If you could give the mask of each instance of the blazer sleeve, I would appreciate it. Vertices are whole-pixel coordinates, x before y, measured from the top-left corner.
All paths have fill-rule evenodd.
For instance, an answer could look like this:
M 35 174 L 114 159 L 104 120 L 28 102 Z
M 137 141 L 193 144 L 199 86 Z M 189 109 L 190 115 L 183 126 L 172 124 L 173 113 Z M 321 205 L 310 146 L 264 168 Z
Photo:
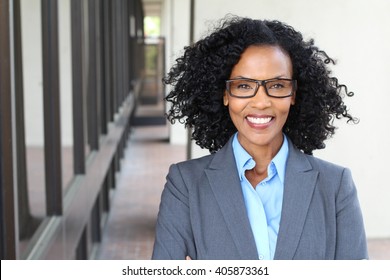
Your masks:
M 182 177 L 179 169 L 177 165 L 172 165 L 167 176 L 167 181 L 162 193 L 158 217 L 157 216 L 156 233 L 152 259 L 179 260 L 185 260 L 186 256 L 190 256 L 192 259 L 196 259 L 196 253 L 190 219 L 189 198 L 189 194 L 188 189 Z
M 357 195 L 357 191 L 350 172 L 348 169 L 344 169 L 340 184 L 340 187 L 336 199 L 336 219 L 337 223 L 336 228 L 336 234 L 337 238 L 336 243 L 336 252 L 335 259 L 346 259 L 350 260 L 355 259 L 368 259 L 367 246 L 363 220 Z

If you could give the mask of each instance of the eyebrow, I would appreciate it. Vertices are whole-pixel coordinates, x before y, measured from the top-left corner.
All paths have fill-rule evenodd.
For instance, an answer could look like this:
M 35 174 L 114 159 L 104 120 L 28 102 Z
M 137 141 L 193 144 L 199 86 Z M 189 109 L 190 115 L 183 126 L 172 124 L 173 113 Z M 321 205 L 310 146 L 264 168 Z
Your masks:
M 264 80 L 282 79 L 291 79 L 293 78 L 289 78 L 284 75 L 279 75 L 271 78 L 263 79 Z M 233 77 L 229 79 L 244 79 L 253 80 L 257 80 L 259 79 L 252 78 L 241 76 L 236 76 L 238 77 Z

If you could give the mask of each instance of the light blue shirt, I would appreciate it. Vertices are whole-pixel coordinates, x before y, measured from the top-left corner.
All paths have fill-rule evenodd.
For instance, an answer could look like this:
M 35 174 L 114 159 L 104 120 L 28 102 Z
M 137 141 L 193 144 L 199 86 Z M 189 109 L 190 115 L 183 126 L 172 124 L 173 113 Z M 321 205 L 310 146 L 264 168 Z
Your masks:
M 284 136 L 284 140 L 281 148 L 269 165 L 267 171 L 268 176 L 263 180 L 254 188 L 245 176 L 245 171 L 254 168 L 256 164 L 253 158 L 249 154 L 241 145 L 238 140 L 236 132 L 232 145 L 245 203 L 249 220 L 256 244 L 259 259 L 272 260 L 274 257 L 281 215 L 286 164 L 289 150 L 286 136 Z

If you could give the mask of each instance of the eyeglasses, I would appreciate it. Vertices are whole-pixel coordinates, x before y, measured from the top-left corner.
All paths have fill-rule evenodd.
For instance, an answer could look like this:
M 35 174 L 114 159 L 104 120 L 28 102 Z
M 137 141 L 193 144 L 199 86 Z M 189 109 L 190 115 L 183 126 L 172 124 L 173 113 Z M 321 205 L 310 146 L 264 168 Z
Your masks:
M 258 80 L 246 78 L 237 78 L 237 79 L 226 80 L 226 89 L 230 95 L 230 96 L 238 98 L 250 98 L 255 96 L 260 86 L 264 86 L 266 94 L 271 97 L 280 98 L 285 98 L 293 95 L 296 89 L 296 80 L 290 79 L 279 78 L 266 80 Z

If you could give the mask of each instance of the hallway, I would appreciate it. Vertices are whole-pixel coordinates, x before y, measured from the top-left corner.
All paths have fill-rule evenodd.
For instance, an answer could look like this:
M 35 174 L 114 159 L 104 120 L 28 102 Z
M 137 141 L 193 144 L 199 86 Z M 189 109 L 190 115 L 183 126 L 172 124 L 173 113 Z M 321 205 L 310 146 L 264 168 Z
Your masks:
M 117 188 L 111 199 L 111 211 L 104 231 L 101 245 L 96 257 L 97 259 L 110 260 L 145 260 L 150 259 L 152 253 L 154 238 L 154 228 L 160 197 L 165 181 L 169 166 L 173 163 L 185 160 L 185 145 L 169 145 L 168 140 L 168 126 L 146 126 L 144 127 L 133 127 L 127 145 L 124 156 L 121 162 L 121 172 L 117 174 Z M 390 259 L 390 239 L 369 239 L 368 246 L 370 259 Z
M 158 209 L 161 193 L 170 164 L 185 160 L 185 146 L 181 145 L 170 145 L 168 142 L 168 126 L 147 126 L 145 127 L 133 127 L 125 151 L 124 157 L 121 162 L 121 171 L 117 176 L 117 188 L 111 200 L 111 210 L 105 230 L 103 232 L 102 242 L 99 251 L 97 255 L 97 259 L 129 260 L 142 259 L 150 259 L 153 247 L 154 235 L 154 227 Z

